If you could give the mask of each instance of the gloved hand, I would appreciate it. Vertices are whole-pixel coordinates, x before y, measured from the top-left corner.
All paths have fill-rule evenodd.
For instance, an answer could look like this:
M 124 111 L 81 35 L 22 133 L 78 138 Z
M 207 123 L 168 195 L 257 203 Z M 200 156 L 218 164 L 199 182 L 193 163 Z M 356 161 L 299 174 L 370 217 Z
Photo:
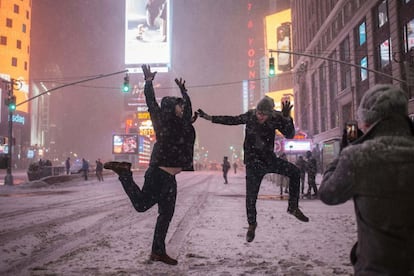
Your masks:
M 176 77 L 175 81 L 178 86 L 179 87 L 181 91 L 187 91 L 186 87 L 185 86 L 185 80 L 181 80 L 183 79 L 181 78 L 178 80 Z
M 282 101 L 282 111 L 281 111 L 283 116 L 286 117 L 290 117 L 290 113 L 292 108 L 293 108 L 293 105 L 290 104 L 290 101 L 286 100 L 287 101 Z
M 144 74 L 144 77 L 145 81 L 152 81 L 154 79 L 157 72 L 151 72 L 150 66 L 145 64 L 141 66 Z
M 191 123 L 193 123 L 197 120 L 199 113 L 198 112 L 194 112 L 194 114 L 191 119 Z
M 200 116 L 200 117 L 210 121 L 212 120 L 212 117 L 206 113 L 201 109 L 198 109 L 197 112 Z

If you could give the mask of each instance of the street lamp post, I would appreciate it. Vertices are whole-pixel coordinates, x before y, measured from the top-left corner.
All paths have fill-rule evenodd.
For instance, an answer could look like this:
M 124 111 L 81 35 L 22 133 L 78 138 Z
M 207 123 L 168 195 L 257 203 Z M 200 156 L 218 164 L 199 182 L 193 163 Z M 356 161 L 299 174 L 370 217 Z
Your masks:
M 19 89 L 21 88 L 21 82 L 11 79 L 11 81 L 7 82 L 8 88 L 7 87 L 8 98 L 6 103 L 8 107 L 8 143 L 7 166 L 7 170 L 4 182 L 5 185 L 13 185 L 12 164 L 12 159 L 13 137 L 13 115 L 15 107 L 14 85 L 15 86 Z

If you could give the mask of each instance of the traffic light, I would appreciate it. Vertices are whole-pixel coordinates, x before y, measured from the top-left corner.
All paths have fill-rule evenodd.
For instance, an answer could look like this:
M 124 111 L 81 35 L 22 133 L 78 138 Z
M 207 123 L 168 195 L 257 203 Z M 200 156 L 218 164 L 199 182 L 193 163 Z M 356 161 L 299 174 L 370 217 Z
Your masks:
M 269 75 L 270 77 L 274 77 L 275 75 L 275 68 L 274 59 L 275 58 L 271 57 L 269 59 Z
M 129 77 L 127 73 L 124 78 L 124 80 L 122 90 L 124 93 L 128 93 L 130 90 Z
M 13 94 L 13 96 L 7 96 L 9 97 L 5 99 L 5 105 L 7 105 L 9 110 L 9 111 L 14 112 L 16 109 L 16 98 Z

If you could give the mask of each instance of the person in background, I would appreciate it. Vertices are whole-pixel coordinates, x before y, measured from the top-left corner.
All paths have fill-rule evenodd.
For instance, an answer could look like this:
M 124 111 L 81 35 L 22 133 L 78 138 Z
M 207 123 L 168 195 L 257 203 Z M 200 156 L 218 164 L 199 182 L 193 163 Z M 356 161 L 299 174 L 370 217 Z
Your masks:
M 308 177 L 308 186 L 307 197 L 310 198 L 313 196 L 317 198 L 318 192 L 316 181 L 317 167 L 317 163 L 316 159 L 312 156 L 312 152 L 307 150 L 306 155 L 306 170 Z M 313 190 L 314 194 L 311 194 L 311 190 Z
M 98 159 L 97 161 L 96 159 L 96 175 L 98 179 L 98 181 L 104 181 L 103 176 L 103 164 L 99 158 Z
M 414 275 L 414 206 L 413 202 L 414 194 L 414 128 L 408 116 L 408 97 L 406 93 L 396 86 L 388 85 L 375 85 L 364 94 L 357 111 L 358 117 L 358 126 L 365 134 L 347 146 L 340 152 L 339 157 L 330 164 L 325 171 L 319 191 L 320 200 L 329 205 L 337 205 L 353 199 L 357 225 L 357 241 L 351 251 L 351 262 L 354 267 L 355 275 Z
M 156 204 L 158 205 L 158 215 L 154 233 L 150 260 L 163 262 L 169 265 L 177 265 L 178 261 L 170 257 L 166 252 L 165 241 L 170 223 L 174 214 L 177 194 L 177 188 L 176 175 L 185 169 L 191 170 L 193 162 L 193 155 L 195 132 L 192 124 L 194 120 L 192 113 L 190 99 L 186 92 L 185 81 L 175 79 L 181 91 L 183 98 L 169 96 L 163 97 L 159 107 L 154 93 L 153 82 L 156 72 L 151 72 L 149 65 L 142 65 L 145 81 L 144 94 L 156 136 L 156 140 L 151 155 L 149 167 L 145 173 L 145 181 L 141 190 L 135 182 L 130 168 L 132 163 L 124 162 L 106 162 L 103 168 L 112 170 L 119 175 L 119 179 L 133 206 L 137 212 L 145 212 Z
M 70 161 L 70 157 L 67 157 L 66 162 L 65 160 L 65 164 L 66 174 L 69 175 L 70 173 L 70 168 L 71 166 Z
M 85 180 L 88 180 L 89 164 L 87 160 L 83 158 L 82 159 L 82 172 Z
M 238 167 L 237 162 L 234 162 L 233 164 L 234 174 L 237 174 L 237 169 Z
M 304 193 L 305 180 L 306 170 L 306 162 L 303 158 L 303 156 L 299 156 L 297 161 L 296 162 L 296 166 L 299 168 L 300 172 L 301 191 L 302 197 Z
M 281 175 L 279 175 L 280 185 L 280 194 L 282 198 L 283 196 L 283 188 L 285 193 L 288 193 L 289 187 L 289 178 L 285 176 Z M 288 161 L 287 156 L 285 153 L 283 153 L 278 157 L 286 161 Z
M 290 115 L 291 110 L 293 106 L 287 101 L 282 102 L 282 111 L 278 111 L 274 110 L 274 102 L 272 98 L 266 96 L 258 102 L 257 107 L 237 116 L 211 116 L 200 109 L 198 110 L 199 116 L 214 123 L 229 125 L 236 125 L 245 124 L 244 153 L 244 161 L 246 165 L 246 201 L 247 221 L 249 226 L 246 236 L 247 242 L 252 242 L 255 236 L 255 232 L 257 225 L 257 215 L 256 204 L 258 195 L 263 177 L 268 173 L 274 173 L 283 175 L 289 177 L 290 183 L 288 206 L 287 212 L 301 221 L 306 222 L 310 219 L 305 216 L 299 208 L 299 196 L 300 174 L 299 169 L 293 164 L 276 156 L 274 152 L 275 132 L 277 129 L 287 138 L 293 138 L 295 131 L 293 121 Z
M 228 178 L 227 180 L 228 171 L 230 170 L 231 166 L 227 156 L 224 156 L 223 161 L 222 165 L 221 163 L 222 168 L 224 181 L 225 181 L 224 184 L 228 184 Z

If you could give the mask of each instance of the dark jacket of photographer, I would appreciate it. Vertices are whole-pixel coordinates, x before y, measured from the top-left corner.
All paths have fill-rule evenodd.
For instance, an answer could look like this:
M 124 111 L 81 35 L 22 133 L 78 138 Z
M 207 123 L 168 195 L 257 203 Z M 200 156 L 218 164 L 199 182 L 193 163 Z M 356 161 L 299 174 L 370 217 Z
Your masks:
M 295 131 L 293 121 L 290 117 L 284 117 L 280 111 L 274 110 L 267 121 L 262 124 L 257 123 L 256 110 L 253 109 L 243 114 L 235 116 L 212 116 L 212 122 L 227 125 L 233 125 L 246 124 L 245 130 L 244 151 L 244 164 L 251 164 L 258 161 L 265 163 L 275 157 L 274 149 L 275 137 L 275 129 L 279 130 L 287 139 L 293 138 Z
M 148 109 L 156 136 L 156 141 L 151 155 L 150 166 L 157 166 L 187 168 L 192 161 L 192 156 L 188 149 L 193 148 L 188 143 L 194 143 L 193 139 L 189 136 L 193 134 L 191 132 L 188 128 L 184 119 L 179 117 L 175 113 L 175 106 L 179 103 L 183 103 L 183 99 L 175 97 L 164 97 L 161 102 L 161 108 L 158 104 L 156 100 L 153 87 L 152 82 L 146 82 L 144 92 Z
M 338 159 L 328 166 L 324 174 L 323 179 L 319 192 L 320 199 L 326 204 L 333 205 L 343 203 L 353 197 L 358 227 L 358 240 L 351 253 L 351 260 L 355 269 L 355 275 L 414 275 L 414 205 L 412 201 L 414 197 L 414 130 L 408 118 L 400 116 L 391 116 L 376 123 L 361 137 L 350 146 L 344 148 Z

